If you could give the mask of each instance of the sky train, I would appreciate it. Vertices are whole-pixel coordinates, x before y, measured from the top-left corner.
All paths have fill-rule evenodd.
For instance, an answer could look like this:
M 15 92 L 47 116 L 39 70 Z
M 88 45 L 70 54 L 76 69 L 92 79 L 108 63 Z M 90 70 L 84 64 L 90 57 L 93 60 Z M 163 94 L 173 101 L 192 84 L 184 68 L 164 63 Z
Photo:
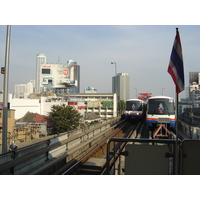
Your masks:
M 175 102 L 174 98 L 169 97 L 165 96 L 156 96 L 148 99 L 147 104 L 146 119 L 146 123 L 148 127 L 154 127 L 154 128 L 159 124 L 166 124 L 168 128 L 175 127 L 176 120 L 175 119 Z
M 140 119 L 144 118 L 145 112 L 145 110 L 144 101 L 137 99 L 128 99 L 126 102 L 126 107 L 124 115 L 123 113 L 123 118 L 128 119 L 134 119 L 132 120 Z

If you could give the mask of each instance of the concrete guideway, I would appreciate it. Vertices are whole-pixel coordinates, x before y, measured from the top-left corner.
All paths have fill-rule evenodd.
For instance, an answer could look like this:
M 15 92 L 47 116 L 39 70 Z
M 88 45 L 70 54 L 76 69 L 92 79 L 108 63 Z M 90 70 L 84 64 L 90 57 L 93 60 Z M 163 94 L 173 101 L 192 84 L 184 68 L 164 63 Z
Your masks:
M 51 167 L 57 165 L 62 165 L 62 163 L 66 163 L 78 156 L 83 149 L 86 149 L 95 143 L 94 141 L 98 139 L 104 135 L 109 129 L 113 129 L 120 121 L 120 117 L 105 121 L 104 123 L 96 124 L 91 127 L 78 132 L 74 132 L 73 134 L 65 133 L 61 134 L 57 137 L 48 137 L 44 139 L 38 143 L 27 146 L 21 149 L 19 148 L 13 158 L 13 152 L 9 152 L 6 154 L 0 156 L 0 174 L 45 174 L 46 170 L 50 169 L 48 173 L 52 174 Z

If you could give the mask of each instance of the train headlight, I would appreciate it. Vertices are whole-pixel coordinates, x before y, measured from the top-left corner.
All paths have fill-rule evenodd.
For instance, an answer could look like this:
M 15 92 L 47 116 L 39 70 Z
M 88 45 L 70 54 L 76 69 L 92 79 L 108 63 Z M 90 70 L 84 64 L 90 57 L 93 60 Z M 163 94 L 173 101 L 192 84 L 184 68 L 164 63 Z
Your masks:
M 147 118 L 147 120 L 154 121 L 158 121 L 158 118 Z

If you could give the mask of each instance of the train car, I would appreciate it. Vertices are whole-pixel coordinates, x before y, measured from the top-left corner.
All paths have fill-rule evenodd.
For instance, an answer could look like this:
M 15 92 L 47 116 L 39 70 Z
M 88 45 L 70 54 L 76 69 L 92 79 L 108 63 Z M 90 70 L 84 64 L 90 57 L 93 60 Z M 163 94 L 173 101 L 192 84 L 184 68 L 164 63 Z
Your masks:
M 126 101 L 126 107 L 124 115 L 123 113 L 123 118 L 128 119 L 134 120 L 139 119 L 140 121 L 143 117 L 144 118 L 145 113 L 144 106 L 145 108 L 144 103 L 142 100 L 136 99 L 130 99 Z
M 148 99 L 147 104 L 146 119 L 146 123 L 149 128 L 155 131 L 157 131 L 155 135 L 159 133 L 158 132 L 164 128 L 168 133 L 169 135 L 170 131 L 168 130 L 172 127 L 175 127 L 176 120 L 175 119 L 175 102 L 174 98 L 165 96 L 156 96 Z

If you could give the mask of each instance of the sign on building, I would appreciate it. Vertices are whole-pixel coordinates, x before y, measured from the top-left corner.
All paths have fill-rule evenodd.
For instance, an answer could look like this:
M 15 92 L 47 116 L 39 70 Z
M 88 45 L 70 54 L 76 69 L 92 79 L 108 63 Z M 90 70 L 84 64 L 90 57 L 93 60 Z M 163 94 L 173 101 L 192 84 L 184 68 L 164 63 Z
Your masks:
M 138 99 L 145 100 L 149 99 L 148 98 L 152 97 L 152 93 L 139 93 L 138 95 Z

